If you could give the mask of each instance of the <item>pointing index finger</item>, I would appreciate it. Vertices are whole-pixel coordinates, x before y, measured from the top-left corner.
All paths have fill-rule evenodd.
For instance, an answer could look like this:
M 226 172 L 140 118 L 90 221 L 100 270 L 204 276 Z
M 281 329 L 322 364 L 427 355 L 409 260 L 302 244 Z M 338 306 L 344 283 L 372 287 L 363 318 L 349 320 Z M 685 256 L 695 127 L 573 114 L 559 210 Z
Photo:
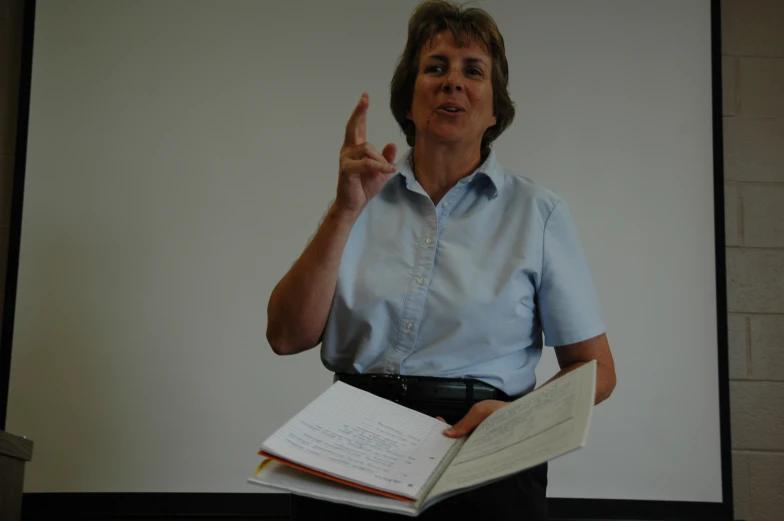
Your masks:
M 367 93 L 363 93 L 347 124 L 344 145 L 359 145 L 366 143 L 366 116 L 369 105 L 369 97 Z

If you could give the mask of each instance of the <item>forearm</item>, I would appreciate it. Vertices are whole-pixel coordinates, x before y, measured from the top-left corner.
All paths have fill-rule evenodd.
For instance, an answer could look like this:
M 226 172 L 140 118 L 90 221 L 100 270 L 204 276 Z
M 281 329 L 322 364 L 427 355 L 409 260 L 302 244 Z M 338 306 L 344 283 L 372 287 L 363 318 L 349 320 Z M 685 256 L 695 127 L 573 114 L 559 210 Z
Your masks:
M 356 215 L 340 211 L 333 205 L 316 234 L 303 253 L 272 292 L 268 306 L 267 338 L 274 352 L 281 355 L 295 354 L 314 347 L 319 343 L 328 317 L 335 291 L 339 266 L 351 230 L 356 219 Z
M 602 363 L 597 360 L 597 371 L 595 399 L 594 404 L 597 405 L 608 398 L 611 394 L 615 386 L 616 381 L 614 368 Z M 564 367 L 544 384 L 545 385 L 557 379 L 589 362 L 587 361 L 576 362 Z

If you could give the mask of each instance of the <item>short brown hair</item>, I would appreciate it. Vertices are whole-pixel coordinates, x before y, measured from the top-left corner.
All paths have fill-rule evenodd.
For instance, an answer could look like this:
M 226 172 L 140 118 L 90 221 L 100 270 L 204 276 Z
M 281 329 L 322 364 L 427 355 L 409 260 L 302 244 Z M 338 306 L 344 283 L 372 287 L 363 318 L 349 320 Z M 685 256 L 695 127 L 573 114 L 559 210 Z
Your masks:
M 482 149 L 489 145 L 512 123 L 515 113 L 515 108 L 507 89 L 509 75 L 504 40 L 495 22 L 489 14 L 480 8 L 465 8 L 445 0 L 426 0 L 415 9 L 409 20 L 407 43 L 399 61 L 391 82 L 391 96 L 390 105 L 393 115 L 404 133 L 409 146 L 414 146 L 415 138 L 415 128 L 413 122 L 407 118 L 413 102 L 414 89 L 419 67 L 419 57 L 424 46 L 437 34 L 445 30 L 450 30 L 459 47 L 474 41 L 482 45 L 492 58 L 492 68 L 493 108 L 497 124 L 487 129 L 482 139 Z

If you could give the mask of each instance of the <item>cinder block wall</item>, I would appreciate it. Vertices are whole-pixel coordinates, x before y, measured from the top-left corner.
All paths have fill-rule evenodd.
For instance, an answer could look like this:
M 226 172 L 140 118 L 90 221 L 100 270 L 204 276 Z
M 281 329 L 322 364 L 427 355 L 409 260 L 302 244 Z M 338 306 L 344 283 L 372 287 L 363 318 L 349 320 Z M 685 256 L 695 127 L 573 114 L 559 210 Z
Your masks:
M 728 305 L 733 448 L 736 518 L 751 521 L 784 521 L 784 0 L 724 0 L 722 4 L 723 34 L 723 122 L 724 126 Z M 22 23 L 22 0 L 0 0 L 0 296 L 4 291 L 15 143 Z
M 784 521 L 784 0 L 724 0 L 722 4 L 723 32 L 722 53 L 724 97 L 723 113 L 725 172 L 728 305 L 735 511 L 735 518 L 756 521 Z

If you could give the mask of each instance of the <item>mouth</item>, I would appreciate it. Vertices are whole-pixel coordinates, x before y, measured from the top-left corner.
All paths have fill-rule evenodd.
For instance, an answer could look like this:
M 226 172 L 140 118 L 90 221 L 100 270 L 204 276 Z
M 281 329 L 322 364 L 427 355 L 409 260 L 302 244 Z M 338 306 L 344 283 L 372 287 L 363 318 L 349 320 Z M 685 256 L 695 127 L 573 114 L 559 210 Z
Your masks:
M 438 106 L 437 110 L 440 112 L 445 112 L 451 114 L 455 114 L 465 112 L 465 109 L 459 105 L 452 103 L 446 103 Z

